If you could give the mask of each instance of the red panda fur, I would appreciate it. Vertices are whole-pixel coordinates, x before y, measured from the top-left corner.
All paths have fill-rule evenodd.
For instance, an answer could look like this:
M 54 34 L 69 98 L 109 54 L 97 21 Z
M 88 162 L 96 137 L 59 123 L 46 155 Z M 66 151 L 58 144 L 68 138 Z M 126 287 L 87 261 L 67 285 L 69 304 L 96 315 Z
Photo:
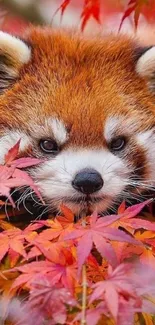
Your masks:
M 32 53 L 30 61 L 19 69 L 19 76 L 15 83 L 0 96 L 0 135 L 5 134 L 5 130 L 19 130 L 39 140 L 41 138 L 42 130 L 48 118 L 54 117 L 60 119 L 65 125 L 69 134 L 69 140 L 61 146 L 62 152 L 74 147 L 73 155 L 75 159 L 75 149 L 88 149 L 90 154 L 94 150 L 101 150 L 104 159 L 103 149 L 108 149 L 108 145 L 104 135 L 104 130 L 108 117 L 122 116 L 123 120 L 119 127 L 120 133 L 124 133 L 129 139 L 130 145 L 126 154 L 128 164 L 138 170 L 138 175 L 142 174 L 142 179 L 147 179 L 150 167 L 147 163 L 146 148 L 135 141 L 131 136 L 133 132 L 141 133 L 153 128 L 155 121 L 155 114 L 154 95 L 148 87 L 148 80 L 137 73 L 136 64 L 144 49 L 136 40 L 124 35 L 109 35 L 89 39 L 79 34 L 58 30 L 53 30 L 47 27 L 43 28 L 32 27 L 23 38 L 24 42 L 30 47 Z M 43 180 L 47 180 L 49 176 L 49 168 L 45 166 L 45 176 L 40 176 L 40 182 L 44 194 Z M 39 155 L 37 150 L 32 144 L 31 153 L 35 156 Z M 124 122 L 130 119 L 130 127 Z M 134 129 L 130 129 L 133 123 Z
M 86 146 L 98 145 L 102 146 L 104 144 L 101 135 L 103 132 L 103 124 L 108 115 L 113 115 L 117 112 L 123 115 L 138 116 L 141 130 L 154 123 L 153 117 L 150 112 L 154 113 L 154 99 L 148 88 L 146 80 L 137 75 L 135 68 L 135 64 L 137 59 L 139 48 L 133 40 L 125 36 L 107 36 L 103 39 L 98 39 L 88 40 L 83 37 L 62 31 L 53 31 L 49 28 L 31 28 L 25 37 L 25 41 L 32 47 L 32 58 L 30 62 L 21 69 L 19 79 L 12 88 L 4 93 L 0 98 L 0 107 L 1 125 L 12 127 L 20 127 L 22 121 L 23 130 L 29 129 L 30 122 L 41 122 L 51 114 L 60 117 L 66 124 L 70 128 L 74 119 L 74 129 L 70 130 L 73 137 L 69 139 L 77 145 L 88 145 Z M 83 133 L 83 137 L 81 139 L 81 129 Z M 85 115 L 85 107 L 88 111 Z

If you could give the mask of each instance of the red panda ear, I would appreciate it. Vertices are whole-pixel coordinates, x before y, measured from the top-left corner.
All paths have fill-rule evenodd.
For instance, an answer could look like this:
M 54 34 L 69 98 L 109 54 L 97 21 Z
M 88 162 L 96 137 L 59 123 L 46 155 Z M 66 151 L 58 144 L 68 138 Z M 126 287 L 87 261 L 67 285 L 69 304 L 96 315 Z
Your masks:
M 136 70 L 138 74 L 142 77 L 147 78 L 145 79 L 150 79 L 155 78 L 155 46 L 145 48 L 144 48 L 140 55 L 136 64 Z
M 23 41 L 16 37 L 4 32 L 0 31 L 0 93 L 1 93 L 6 89 L 8 88 L 15 82 L 19 75 L 19 72 L 21 68 L 24 64 L 28 63 L 31 57 L 31 50 L 27 44 Z

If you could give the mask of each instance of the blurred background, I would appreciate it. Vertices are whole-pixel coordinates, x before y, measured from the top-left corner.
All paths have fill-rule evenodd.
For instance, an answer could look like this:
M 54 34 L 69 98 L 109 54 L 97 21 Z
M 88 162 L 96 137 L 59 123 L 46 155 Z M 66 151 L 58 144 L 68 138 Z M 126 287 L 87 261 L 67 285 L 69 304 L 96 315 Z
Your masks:
M 124 20 L 120 31 L 131 33 L 135 32 L 135 25 L 138 20 L 138 27 L 137 32 L 144 30 L 145 34 L 148 29 L 155 41 L 155 0 L 64 0 L 0 0 L 0 29 L 19 35 L 23 33 L 24 29 L 31 23 L 38 25 L 50 24 L 55 27 L 75 27 L 80 29 L 83 23 L 84 33 L 90 33 L 88 34 L 114 31 L 118 32 L 118 30 L 124 14 Z

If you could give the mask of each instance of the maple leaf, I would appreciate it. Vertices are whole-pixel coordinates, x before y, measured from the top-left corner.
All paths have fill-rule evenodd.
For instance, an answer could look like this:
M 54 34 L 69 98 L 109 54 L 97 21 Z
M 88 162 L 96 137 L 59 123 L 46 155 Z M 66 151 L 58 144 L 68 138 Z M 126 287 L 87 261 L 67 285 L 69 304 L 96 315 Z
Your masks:
M 93 17 L 99 24 L 100 22 L 100 1 L 98 0 L 85 0 L 84 3 L 83 10 L 81 14 L 82 23 L 81 27 L 82 31 L 83 31 L 86 25 L 86 24 L 90 18 L 91 17 Z
M 12 188 L 24 186 L 30 186 L 34 191 L 37 195 L 43 204 L 45 204 L 44 203 L 41 196 L 39 191 L 38 191 L 37 187 L 34 183 L 30 176 L 25 172 L 18 169 L 16 169 L 13 167 L 9 167 L 0 165 L 0 196 L 6 196 L 9 200 L 14 208 L 15 206 L 15 204 L 10 194 L 10 191 Z
M 142 234 L 140 231 L 137 231 L 135 234 L 135 238 L 140 241 L 144 244 L 140 252 L 139 251 L 140 261 L 141 263 L 149 266 L 155 269 L 155 232 L 148 231 L 144 231 Z
M 41 325 L 48 320 L 48 325 L 61 324 L 66 324 L 67 312 L 66 304 L 70 308 L 77 305 L 77 303 L 68 290 L 59 285 L 53 286 L 50 281 L 49 277 L 44 275 L 38 275 L 31 285 L 30 293 L 27 302 L 23 303 L 15 298 L 10 301 L 6 300 L 6 298 L 0 300 L 0 320 L 4 322 L 5 321 L 11 321 L 11 324 L 26 325 L 32 325 L 37 321 L 37 325 Z
M 81 30 L 83 31 L 86 25 L 86 24 L 91 17 L 93 17 L 100 25 L 100 10 L 101 12 L 100 4 L 100 0 L 84 0 L 84 3 L 81 15 L 82 24 L 81 22 Z M 55 12 L 53 16 L 54 17 L 60 10 L 61 14 L 61 19 L 68 5 L 70 4 L 71 0 L 64 0 Z
M 105 303 L 103 302 L 102 302 L 98 304 L 95 308 L 89 309 L 86 310 L 86 324 L 89 325 L 94 325 L 98 324 L 98 322 L 103 314 L 108 314 L 108 310 Z M 81 320 L 82 320 L 82 313 L 78 313 L 76 317 L 74 318 L 74 322 Z
M 24 245 L 25 244 L 25 240 L 29 241 L 29 238 L 34 236 L 34 230 L 41 228 L 42 225 L 38 224 L 34 225 L 30 225 L 26 228 L 23 230 L 20 229 L 15 227 L 12 227 L 9 229 L 0 233 L 0 262 L 6 254 L 9 253 L 9 257 L 11 258 L 11 265 L 15 263 L 15 260 L 17 260 L 19 256 L 24 256 L 22 257 L 27 258 L 27 256 Z
M 74 223 L 74 215 L 72 211 L 67 207 L 65 205 L 61 205 L 60 208 L 60 209 L 63 214 L 63 216 L 59 215 L 56 218 L 60 223 L 63 227 L 68 227 L 69 225 Z
M 43 230 L 38 234 L 36 233 L 33 237 L 31 236 L 26 238 L 26 239 L 29 243 L 30 244 L 26 247 L 30 247 L 30 250 L 27 257 L 28 259 L 36 257 L 41 255 L 45 249 L 50 251 L 52 259 L 53 262 L 57 261 L 61 250 L 65 245 L 64 246 L 64 242 L 62 246 L 62 241 L 59 241 L 59 239 L 63 233 L 64 229 L 58 221 L 57 219 L 53 220 L 49 220 L 43 221 L 38 222 L 38 227 L 42 227 L 43 225 L 47 225 L 51 227 L 52 228 Z M 35 223 L 34 226 L 36 225 Z
M 154 283 L 155 278 L 154 273 L 151 269 L 148 275 L 148 279 L 146 276 L 146 268 L 142 269 L 140 265 L 137 273 L 133 268 L 133 265 L 129 264 L 120 264 L 116 269 L 112 270 L 112 269 L 109 265 L 107 277 L 104 281 L 100 281 L 91 286 L 94 290 L 90 297 L 89 302 L 91 305 L 94 301 L 103 299 L 109 312 L 117 323 L 121 325 L 125 324 L 132 325 L 135 312 L 140 312 L 155 313 L 155 304 L 154 304 L 146 298 L 147 293 L 148 295 L 155 294 L 155 285 L 152 289 L 152 283 Z
M 43 232 L 39 234 L 37 238 L 36 238 L 39 243 L 43 242 L 44 240 L 47 241 L 59 238 L 61 236 L 64 229 L 63 227 L 57 219 L 53 220 L 50 219 L 46 220 L 42 220 L 38 222 L 43 226 L 43 225 L 49 227 L 49 229 L 46 229 L 42 231 Z
M 11 287 L 11 291 L 13 290 L 17 290 L 20 288 L 24 288 L 25 284 L 27 288 L 30 288 L 31 282 L 34 281 L 38 274 L 43 275 L 53 270 L 53 264 L 48 261 L 44 260 L 46 261 L 41 261 L 33 262 L 16 267 L 13 270 L 12 268 L 12 272 L 14 272 L 18 271 L 22 273 L 16 278 Z
M 22 265 L 24 266 L 15 267 L 12 271 L 18 271 L 22 273 L 14 282 L 12 289 L 17 289 L 24 286 L 25 285 L 30 288 L 31 286 L 32 281 L 35 281 L 36 276 L 38 276 L 38 274 L 43 275 L 48 274 L 49 277 L 52 285 L 59 284 L 66 288 L 71 292 L 75 291 L 74 290 L 74 287 L 76 283 L 77 272 L 77 268 L 75 260 L 71 253 L 67 250 L 65 249 L 61 250 L 59 256 L 57 256 L 57 260 L 53 256 L 53 252 L 48 251 L 42 248 L 41 246 L 40 250 L 43 251 L 44 256 L 47 258 L 45 261 L 32 262 L 27 264 Z M 54 264 L 53 259 L 55 259 L 55 263 Z
M 12 167 L 19 168 L 19 169 L 26 168 L 36 165 L 37 165 L 43 162 L 43 160 L 37 158 L 27 157 L 23 157 L 25 158 L 20 158 L 12 161 L 9 165 Z
M 54 323 L 65 324 L 66 322 L 67 315 L 66 310 L 66 304 L 70 306 L 76 306 L 76 302 L 71 295 L 71 294 L 67 289 L 62 287 L 61 285 L 57 285 L 53 286 L 50 281 L 50 278 L 47 276 L 38 276 L 35 280 L 35 281 L 31 283 L 31 287 L 29 300 L 27 306 L 28 304 L 29 309 L 34 313 L 35 309 L 37 314 L 44 320 L 45 320 L 47 316 L 47 314 L 49 319 L 53 319 Z
M 125 211 L 120 210 L 117 212 L 122 212 L 120 215 L 120 219 L 114 221 L 113 226 L 118 227 L 116 228 L 121 227 L 125 229 L 132 234 L 138 229 L 145 229 L 155 231 L 155 223 L 154 223 L 150 221 L 138 218 L 134 218 L 146 205 L 151 203 L 152 201 L 153 200 L 148 200 L 146 201 L 132 206 L 124 210 Z M 120 208 L 122 209 L 122 207 Z
M 38 164 L 42 162 L 43 161 L 38 159 L 32 158 L 22 158 L 15 160 L 14 160 L 18 154 L 19 153 L 20 139 L 9 151 L 5 156 L 5 164 L 7 165 L 0 165 L 0 196 L 6 196 L 9 200 L 13 207 L 15 207 L 15 204 L 10 194 L 10 189 L 23 186 L 27 186 L 31 187 L 43 204 L 44 204 L 43 200 L 39 191 L 37 187 L 34 183 L 30 176 L 24 171 L 23 171 L 18 168 L 23 168 L 32 166 Z
M 52 220 L 41 221 L 37 223 L 42 227 L 43 225 L 47 225 L 51 227 L 52 228 L 43 230 L 38 234 L 32 237 L 26 238 L 29 243 L 28 248 L 29 246 L 30 250 L 28 253 L 27 257 L 28 259 L 32 258 L 36 258 L 36 257 L 41 255 L 44 253 L 44 249 L 46 249 L 46 251 L 50 251 L 52 260 L 53 262 L 58 261 L 59 256 L 61 249 L 68 245 L 63 242 L 62 243 L 61 236 L 63 239 L 64 229 L 59 222 L 58 222 L 56 218 L 54 221 Z
M 39 256 L 43 254 L 42 251 L 42 247 L 49 251 L 52 255 L 53 259 L 53 262 L 58 259 L 60 251 L 62 248 L 62 243 L 57 242 L 51 242 L 42 238 L 37 238 L 37 236 L 36 236 L 33 241 L 30 241 L 30 245 L 26 246 L 28 247 L 32 245 L 34 245 L 30 250 L 27 255 L 27 258 L 30 259 L 35 258 L 35 259 Z
M 90 253 L 94 243 L 96 248 L 103 257 L 106 258 L 111 265 L 116 266 L 118 262 L 116 255 L 110 241 L 116 241 L 127 242 L 136 245 L 140 244 L 136 240 L 122 231 L 117 229 L 113 229 L 109 227 L 113 222 L 119 219 L 119 216 L 108 216 L 103 218 L 99 218 L 95 212 L 89 219 L 89 224 L 84 227 L 77 225 L 76 229 L 69 234 L 64 237 L 64 240 L 75 239 L 79 238 L 77 248 L 78 260 L 79 274 L 82 266 L 84 264 L 86 259 Z
M 20 158 L 16 159 L 19 153 L 20 144 L 21 140 L 19 140 L 8 152 L 5 156 L 5 165 L 7 166 L 11 166 L 16 168 L 16 167 L 20 168 L 24 168 L 36 165 L 44 161 L 43 160 L 36 158 L 28 157 Z
M 20 254 L 11 248 L 9 248 L 8 252 L 8 256 L 10 260 L 10 267 L 12 268 L 16 265 L 18 260 L 20 256 Z
M 120 31 L 122 26 L 125 19 L 130 16 L 133 11 L 134 13 L 134 11 L 136 8 L 136 4 L 137 0 L 130 0 L 128 3 L 127 8 L 124 13 L 120 23 L 119 30 Z
M 62 17 L 67 7 L 71 1 L 72 0 L 64 0 L 57 10 L 56 11 L 54 15 L 59 11 L 61 12 L 61 15 Z
M 128 17 L 133 13 L 134 13 L 134 20 L 135 28 L 137 28 L 139 19 L 141 12 L 143 6 L 146 5 L 146 0 L 129 0 L 128 5 L 127 3 L 127 8 L 124 13 L 120 23 L 119 30 L 120 31 L 123 24 L 124 20 Z
M 41 246 L 42 247 L 38 246 L 46 258 L 52 263 L 53 263 L 53 267 L 52 278 L 56 278 L 56 282 L 55 283 L 59 282 L 66 288 L 73 292 L 74 290 L 75 285 L 77 281 L 76 279 L 77 277 L 77 265 L 74 257 L 70 249 L 65 248 L 61 246 L 60 248 L 59 246 L 59 254 L 55 255 L 53 253 L 50 249 L 48 251 Z
M 112 269 L 109 267 L 107 278 L 105 281 L 100 281 L 93 285 L 91 286 L 94 290 L 90 298 L 90 304 L 95 300 L 103 298 L 105 300 L 108 310 L 115 320 L 117 320 L 119 309 L 119 296 L 122 294 L 123 297 L 129 297 L 133 299 L 135 299 L 136 303 L 139 303 L 139 300 L 133 287 L 131 279 L 129 275 L 130 275 L 131 266 L 123 264 L 121 264 L 115 269 L 113 273 L 112 274 Z M 113 299 L 110 298 L 113 297 Z
M 5 156 L 5 164 L 7 165 L 11 165 L 9 164 L 13 162 L 12 161 L 16 158 L 19 153 L 20 141 L 22 140 L 19 140 L 8 152 Z
M 0 228 L 2 228 L 4 230 L 13 229 L 14 227 L 11 223 L 1 220 L 0 221 Z M 6 214 L 5 217 L 6 219 Z
M 142 231 L 138 231 L 135 233 L 135 237 L 138 241 L 139 240 L 143 243 L 149 246 L 155 246 L 155 232 L 153 231 L 148 231 L 140 232 Z
M 13 200 L 10 194 L 10 189 L 12 188 L 12 184 L 10 184 L 10 177 L 12 177 L 12 174 L 14 170 L 9 168 L 5 166 L 1 166 L 0 164 L 0 196 L 6 196 L 9 200 L 13 207 L 15 207 L 14 201 Z
M 0 262 L 9 250 L 10 249 L 26 258 L 26 253 L 23 245 L 24 243 L 24 238 L 20 229 L 17 228 L 11 229 L 4 231 L 0 234 Z
M 62 206 L 61 209 L 64 214 L 63 216 L 57 216 L 55 220 L 47 219 L 49 220 L 42 220 L 38 222 L 45 226 L 50 228 L 51 229 L 47 229 L 40 234 L 40 239 L 42 236 L 42 239 L 51 240 L 58 238 L 59 240 L 63 240 L 63 237 L 73 230 L 74 229 L 74 225 L 73 220 L 74 222 L 74 216 L 72 212 L 65 206 Z
M 114 242 L 116 241 L 112 242 L 112 245 L 114 249 L 119 263 L 121 263 L 125 260 L 129 259 L 130 257 L 133 260 L 138 258 L 143 252 L 144 248 L 143 245 L 139 246 L 134 246 L 127 243 L 119 242 Z

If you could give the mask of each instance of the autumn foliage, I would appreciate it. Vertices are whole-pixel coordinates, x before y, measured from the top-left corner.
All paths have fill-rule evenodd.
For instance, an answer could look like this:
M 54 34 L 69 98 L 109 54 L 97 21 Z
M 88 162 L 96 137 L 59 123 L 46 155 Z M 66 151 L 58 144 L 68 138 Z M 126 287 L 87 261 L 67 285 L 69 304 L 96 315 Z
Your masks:
M 104 10 L 107 14 L 113 11 L 114 12 L 122 12 L 122 18 L 120 22 L 119 30 L 120 30 L 123 24 L 124 20 L 132 15 L 133 15 L 133 20 L 135 28 L 139 27 L 138 26 L 139 19 L 141 14 L 143 14 L 147 20 L 153 22 L 154 20 L 155 1 L 153 0 L 128 0 L 124 1 L 118 0 L 115 1 L 111 0 L 106 1 L 102 0 L 83 0 L 83 6 L 81 9 L 81 28 L 83 31 L 85 27 L 90 18 L 94 18 L 100 25 L 102 21 L 101 16 L 101 15 Z M 72 0 L 64 0 L 56 12 L 60 11 L 62 16 L 72 2 L 75 2 Z
M 107 19 L 110 18 L 114 19 L 114 25 L 115 23 L 115 14 L 121 16 L 119 26 L 117 26 L 119 31 L 122 28 L 125 21 L 127 19 L 131 28 L 133 27 L 137 28 L 141 17 L 145 18 L 145 22 L 153 24 L 155 23 L 155 1 L 153 0 L 77 0 L 60 0 L 62 1 L 54 0 L 40 0 L 36 1 L 32 0 L 25 0 L 23 6 L 21 5 L 22 1 L 17 1 L 20 6 L 20 10 L 16 11 L 17 8 L 15 0 L 10 1 L 2 1 L 2 4 L 0 4 L 0 23 L 1 29 L 18 35 L 23 33 L 23 31 L 29 23 L 33 23 L 40 24 L 48 22 L 41 9 L 44 2 L 46 9 L 51 16 L 51 20 L 55 25 L 55 21 L 52 19 L 56 17 L 56 24 L 60 22 L 58 16 L 59 18 L 59 13 L 62 19 L 67 13 L 67 10 L 69 14 L 69 9 L 71 9 L 70 13 L 69 20 L 73 25 L 77 23 L 79 26 L 78 22 L 75 22 L 74 12 L 78 11 L 81 29 L 85 30 L 89 21 L 96 21 L 99 27 L 101 26 L 104 31 L 104 24 Z M 35 13 L 31 16 L 32 12 L 31 5 L 37 9 L 34 11 L 39 12 L 40 19 L 38 22 L 38 14 L 35 18 Z M 54 5 L 58 3 L 57 7 L 56 5 L 57 11 Z M 25 10 L 23 9 L 26 4 Z M 41 7 L 39 6 L 41 3 Z M 14 9 L 12 13 L 13 7 Z
M 84 217 L 75 223 L 73 213 L 65 206 L 61 207 L 62 214 L 55 218 L 51 216 L 46 220 L 37 219 L 28 225 L 24 224 L 22 211 L 20 217 L 22 222 L 20 227 L 6 218 L 6 213 L 2 210 L 12 209 L 10 203 L 15 208 L 15 204 L 10 193 L 11 189 L 24 185 L 31 187 L 41 202 L 41 195 L 30 177 L 22 168 L 41 163 L 38 159 L 26 158 L 17 159 L 20 142 L 18 142 L 8 153 L 5 157 L 5 164 L 0 166 L 0 195 L 8 198 L 8 208 L 4 199 L 0 202 L 2 209 L 0 216 L 0 259 L 1 263 L 0 270 L 0 288 L 1 292 L 0 307 L 0 324 L 11 325 L 33 325 L 34 321 L 36 325 L 71 324 L 85 324 L 92 325 L 101 324 L 110 325 L 114 324 L 121 325 L 127 325 L 140 324 L 153 325 L 155 320 L 155 261 L 155 225 L 151 211 L 151 200 L 126 208 L 124 201 L 121 205 L 116 215 L 108 215 L 100 218 L 95 211 L 91 216 Z M 141 212 L 144 207 L 148 207 L 145 212 Z M 15 217 L 10 213 L 11 221 Z M 17 210 L 13 209 L 14 215 Z

